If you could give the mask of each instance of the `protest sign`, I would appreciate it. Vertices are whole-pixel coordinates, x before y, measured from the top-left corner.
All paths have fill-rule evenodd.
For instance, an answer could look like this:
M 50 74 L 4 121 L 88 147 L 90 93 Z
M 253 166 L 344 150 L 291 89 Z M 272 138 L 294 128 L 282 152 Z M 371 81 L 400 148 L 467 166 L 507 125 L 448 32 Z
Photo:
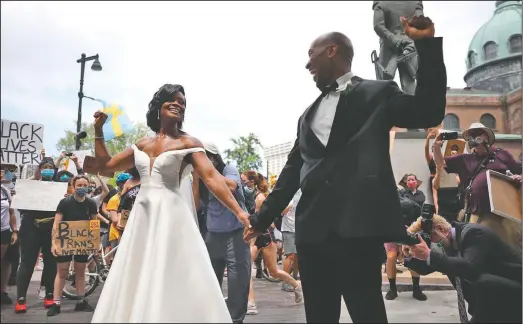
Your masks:
M 93 175 L 97 175 L 99 172 L 99 170 L 96 158 L 91 156 L 86 156 L 84 160 L 83 166 L 84 172 Z M 100 172 L 100 175 L 105 177 L 112 178 L 114 177 L 114 172 Z
M 33 164 L 28 164 L 24 165 L 22 170 L 21 179 L 28 179 L 32 177 L 35 173 L 37 169 L 40 166 Z
M 99 220 L 87 220 L 85 221 L 63 221 L 58 223 L 57 234 L 56 233 L 55 243 L 58 248 L 57 254 L 61 256 L 76 255 L 90 255 L 100 248 L 100 224 Z
M 16 184 L 16 195 L 13 197 L 12 208 L 24 210 L 49 211 L 55 211 L 61 199 L 63 199 L 67 191 L 67 183 L 45 181 L 29 180 L 19 179 Z
M 40 152 L 43 146 L 43 133 L 44 129 L 43 125 L 23 122 L 19 122 L 2 119 L 0 127 L 1 141 L 0 139 L 1 162 L 3 164 L 38 164 L 41 160 Z

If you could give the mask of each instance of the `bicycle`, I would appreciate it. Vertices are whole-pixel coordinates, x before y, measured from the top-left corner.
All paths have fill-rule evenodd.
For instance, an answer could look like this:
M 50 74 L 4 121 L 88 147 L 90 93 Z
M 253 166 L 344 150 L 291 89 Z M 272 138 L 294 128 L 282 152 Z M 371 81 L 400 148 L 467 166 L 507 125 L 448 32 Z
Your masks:
M 91 254 L 88 258 L 86 266 L 85 281 L 85 296 L 92 294 L 96 289 L 99 284 L 105 282 L 109 273 L 110 266 L 106 261 L 107 258 L 115 253 L 119 245 L 115 246 L 112 250 L 105 255 L 105 250 L 101 243 L 98 254 Z M 71 264 L 66 284 L 63 290 L 63 296 L 69 299 L 75 300 L 78 299 L 78 295 L 76 294 L 74 266 L 72 262 Z M 101 233 L 101 237 L 109 234 L 107 233 Z M 72 281 L 70 285 L 67 284 L 68 281 Z

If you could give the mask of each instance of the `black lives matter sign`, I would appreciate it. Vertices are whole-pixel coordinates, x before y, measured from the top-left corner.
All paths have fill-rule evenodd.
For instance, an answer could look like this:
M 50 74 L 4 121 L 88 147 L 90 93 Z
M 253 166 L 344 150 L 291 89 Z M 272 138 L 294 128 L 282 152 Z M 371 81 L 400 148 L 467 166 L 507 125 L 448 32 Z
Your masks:
M 0 147 L 2 164 L 39 164 L 40 160 L 40 152 L 43 147 L 43 133 L 44 129 L 43 125 L 12 121 L 2 119 L 0 129 L 1 136 Z

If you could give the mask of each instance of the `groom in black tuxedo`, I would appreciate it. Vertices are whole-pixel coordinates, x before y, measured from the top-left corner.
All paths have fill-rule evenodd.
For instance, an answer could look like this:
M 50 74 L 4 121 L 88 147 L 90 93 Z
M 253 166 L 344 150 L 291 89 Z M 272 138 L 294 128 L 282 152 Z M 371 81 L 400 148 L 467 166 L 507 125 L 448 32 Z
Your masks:
M 298 189 L 302 189 L 302 197 L 296 210 L 296 241 L 307 322 L 339 323 L 342 295 L 353 322 L 388 322 L 381 290 L 381 267 L 384 242 L 400 241 L 406 234 L 389 155 L 389 132 L 393 126 L 410 129 L 435 127 L 441 123 L 445 113 L 447 80 L 442 50 L 442 38 L 434 38 L 434 27 L 429 18 L 421 17 L 412 20 L 405 26 L 406 34 L 414 40 L 419 56 L 417 87 L 414 96 L 404 94 L 393 81 L 380 81 L 364 80 L 353 75 L 351 68 L 353 49 L 351 42 L 344 34 L 334 32 L 321 36 L 312 43 L 306 68 L 312 73 L 317 86 L 323 92 L 299 119 L 297 139 L 274 189 L 264 202 L 259 212 L 251 217 L 252 228 L 245 231 L 246 241 L 265 232 L 275 217 L 283 211 Z

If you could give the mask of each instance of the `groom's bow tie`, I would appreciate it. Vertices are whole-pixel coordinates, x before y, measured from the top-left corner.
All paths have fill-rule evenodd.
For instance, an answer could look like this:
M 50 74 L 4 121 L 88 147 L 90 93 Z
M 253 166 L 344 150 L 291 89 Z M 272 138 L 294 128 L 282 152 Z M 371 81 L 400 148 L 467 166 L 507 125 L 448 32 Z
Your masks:
M 322 96 L 326 96 L 327 95 L 331 92 L 336 91 L 336 90 L 339 86 L 337 82 L 336 81 L 324 87 L 322 91 Z

